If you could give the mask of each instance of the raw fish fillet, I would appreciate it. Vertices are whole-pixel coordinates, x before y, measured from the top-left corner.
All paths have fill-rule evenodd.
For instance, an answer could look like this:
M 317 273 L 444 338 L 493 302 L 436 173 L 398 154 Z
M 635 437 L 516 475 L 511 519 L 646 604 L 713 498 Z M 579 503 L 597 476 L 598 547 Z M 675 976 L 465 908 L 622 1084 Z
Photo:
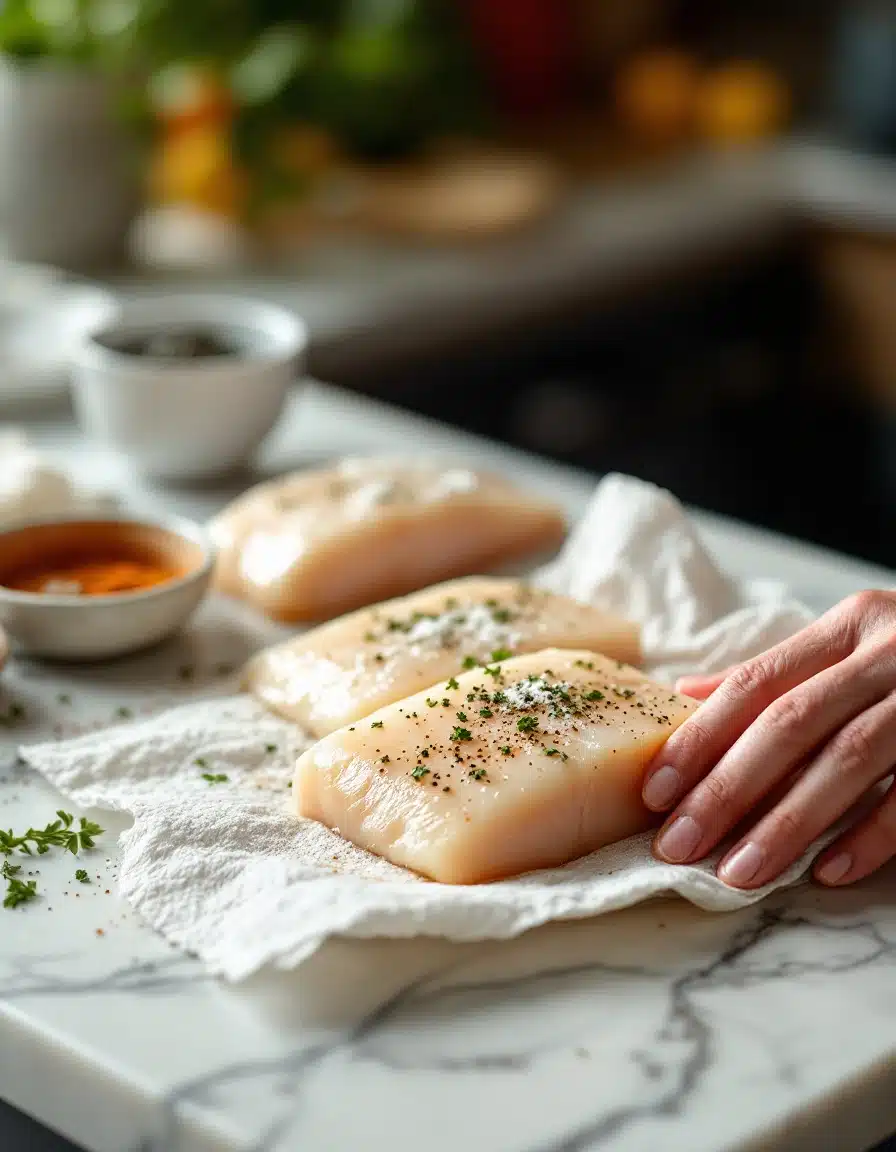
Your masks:
M 267 707 L 299 723 L 316 736 L 321 736 L 478 663 L 488 663 L 496 654 L 503 657 L 552 647 L 588 648 L 631 663 L 640 663 L 639 628 L 591 606 L 512 580 L 472 578 L 440 584 L 425 591 L 351 614 L 260 653 L 248 665 L 244 683 Z
M 322 822 L 355 844 L 433 880 L 449 884 L 475 884 L 562 864 L 649 828 L 657 819 L 641 802 L 643 770 L 669 736 L 699 704 L 649 680 L 638 670 L 590 652 L 552 649 L 470 671 L 389 706 L 324 738 L 298 760 L 293 791 L 297 814 Z
M 357 608 L 419 589 L 440 580 L 470 574 L 557 548 L 567 529 L 562 511 L 552 503 L 522 492 L 501 477 L 425 461 L 375 457 L 346 460 L 331 469 L 293 474 L 251 489 L 211 522 L 211 532 L 220 552 L 215 578 L 221 591 L 247 600 L 269 616 L 286 622 L 327 620 Z

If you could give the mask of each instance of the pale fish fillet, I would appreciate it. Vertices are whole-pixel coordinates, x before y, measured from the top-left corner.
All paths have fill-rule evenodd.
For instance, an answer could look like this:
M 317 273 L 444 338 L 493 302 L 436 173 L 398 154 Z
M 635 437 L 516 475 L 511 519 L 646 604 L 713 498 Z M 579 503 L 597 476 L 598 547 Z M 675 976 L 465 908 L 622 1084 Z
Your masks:
M 319 621 L 453 577 L 467 575 L 556 549 L 565 537 L 566 525 L 561 509 L 491 474 L 426 461 L 375 457 L 346 460 L 332 468 L 289 475 L 251 489 L 214 519 L 209 527 L 220 552 L 215 579 L 220 590 L 248 601 L 273 618 L 285 621 Z
M 638 627 L 589 605 L 530 586 L 521 581 L 479 577 L 444 583 L 419 593 L 356 612 L 262 652 L 251 661 L 245 673 L 245 684 L 265 705 L 320 736 L 463 670 L 465 664 L 488 663 L 496 655 L 514 655 L 553 647 L 588 648 L 634 664 L 641 662 Z
M 640 800 L 644 769 L 666 740 L 699 704 L 655 683 L 635 669 L 591 652 L 551 650 L 518 657 L 486 670 L 476 669 L 389 706 L 325 738 L 298 759 L 294 785 L 296 814 L 322 822 L 356 845 L 439 882 L 471 885 L 565 863 L 653 826 L 655 819 Z

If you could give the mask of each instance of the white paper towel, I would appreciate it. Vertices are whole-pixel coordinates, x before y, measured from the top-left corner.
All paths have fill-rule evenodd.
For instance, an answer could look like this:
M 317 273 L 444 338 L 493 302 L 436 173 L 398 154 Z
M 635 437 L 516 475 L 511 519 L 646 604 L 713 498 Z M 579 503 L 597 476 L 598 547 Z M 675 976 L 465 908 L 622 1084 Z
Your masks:
M 22 749 L 23 757 L 79 805 L 133 812 L 135 825 L 122 837 L 120 889 L 151 925 L 175 943 L 198 955 L 214 972 L 237 981 L 266 964 L 296 967 L 332 935 L 404 937 L 426 935 L 465 940 L 508 938 L 550 920 L 583 917 L 623 907 L 671 890 L 706 909 L 731 910 L 756 901 L 773 889 L 798 881 L 830 834 L 774 885 L 747 894 L 724 886 L 713 874 L 713 860 L 695 867 L 661 865 L 651 856 L 649 835 L 636 837 L 559 868 L 487 885 L 457 888 L 428 882 L 352 846 L 317 823 L 296 820 L 285 808 L 295 758 L 308 741 L 295 727 L 268 714 L 246 696 L 189 703 L 140 723 L 122 725 L 67 741 Z M 680 505 L 666 493 L 628 477 L 610 476 L 599 485 L 589 510 L 557 561 L 535 577 L 537 582 L 626 615 L 642 623 L 647 669 L 663 680 L 688 671 L 716 671 L 760 651 L 802 628 L 812 615 L 772 582 L 738 585 L 717 570 Z M 202 774 L 225 775 L 227 780 L 211 784 Z

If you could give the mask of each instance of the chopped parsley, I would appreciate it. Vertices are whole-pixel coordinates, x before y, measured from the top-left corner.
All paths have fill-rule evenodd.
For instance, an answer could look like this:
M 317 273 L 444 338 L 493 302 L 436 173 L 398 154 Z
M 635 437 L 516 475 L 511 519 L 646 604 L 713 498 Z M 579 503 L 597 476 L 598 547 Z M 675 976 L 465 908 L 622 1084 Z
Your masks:
M 468 774 L 473 780 L 480 781 L 487 777 L 487 770 L 483 768 L 474 768 L 469 770 Z
M 536 717 L 532 716 L 523 716 L 517 722 L 517 729 L 522 733 L 538 731 L 538 721 Z
M 457 742 L 468 741 L 472 740 L 472 734 L 469 729 L 457 726 L 453 728 L 451 735 L 451 740 Z
M 502 746 L 498 749 L 503 755 L 508 756 L 512 755 L 512 750 L 510 746 Z
M 210 773 L 206 772 L 202 774 L 202 779 L 212 785 L 220 783 L 227 782 L 229 779 L 228 775 L 223 773 Z
M 428 707 L 432 708 L 437 705 L 438 701 L 427 697 L 425 701 Z
M 459 688 L 459 684 L 456 678 L 452 677 L 447 681 L 446 688 L 448 690 L 456 690 Z
M 465 670 L 469 670 L 475 668 L 478 662 L 475 657 L 467 655 L 463 660 L 462 665 Z
M 418 764 L 411 772 L 411 776 L 416 780 L 420 780 L 431 772 L 429 769 Z
M 385 726 L 382 720 L 372 721 L 370 725 L 372 729 L 378 728 L 381 729 Z
M 278 748 L 276 744 L 272 743 L 267 743 L 265 746 L 265 753 L 271 754 L 277 752 Z
M 544 749 L 545 755 L 552 757 L 559 756 L 564 761 L 568 760 L 568 755 L 554 747 Z
M 466 713 L 462 711 L 458 711 L 456 714 L 457 719 L 463 722 L 466 722 L 468 718 Z
M 585 694 L 585 699 L 588 701 L 599 701 L 605 698 L 603 693 L 600 691 L 595 689 L 590 691 Z
M 84 869 L 77 869 L 75 873 L 75 879 L 82 884 L 89 883 L 89 877 L 87 871 Z
M 208 764 L 207 760 L 203 757 L 198 757 L 194 759 L 194 765 L 201 768 L 207 768 Z
M 499 648 L 492 651 L 491 659 L 493 663 L 498 663 L 510 659 L 512 656 L 512 652 L 505 648 Z
M 496 623 L 504 624 L 510 622 L 512 615 L 510 611 L 506 608 L 495 608 L 492 612 L 492 616 Z
M 451 707 L 451 703 L 450 698 L 446 697 L 441 700 L 441 705 L 446 708 Z
M 495 714 L 490 707 L 484 707 L 479 710 L 479 715 L 486 719 L 490 718 Z

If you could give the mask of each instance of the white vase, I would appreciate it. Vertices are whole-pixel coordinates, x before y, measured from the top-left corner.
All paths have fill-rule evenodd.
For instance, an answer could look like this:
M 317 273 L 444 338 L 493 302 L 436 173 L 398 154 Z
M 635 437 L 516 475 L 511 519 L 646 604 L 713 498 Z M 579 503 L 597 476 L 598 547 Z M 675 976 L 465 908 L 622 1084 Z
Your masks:
M 117 119 L 106 82 L 87 71 L 50 61 L 16 61 L 0 56 L 0 242 L 10 258 L 81 269 L 113 263 L 122 255 L 129 226 L 137 208 L 138 192 L 136 170 L 127 132 Z

